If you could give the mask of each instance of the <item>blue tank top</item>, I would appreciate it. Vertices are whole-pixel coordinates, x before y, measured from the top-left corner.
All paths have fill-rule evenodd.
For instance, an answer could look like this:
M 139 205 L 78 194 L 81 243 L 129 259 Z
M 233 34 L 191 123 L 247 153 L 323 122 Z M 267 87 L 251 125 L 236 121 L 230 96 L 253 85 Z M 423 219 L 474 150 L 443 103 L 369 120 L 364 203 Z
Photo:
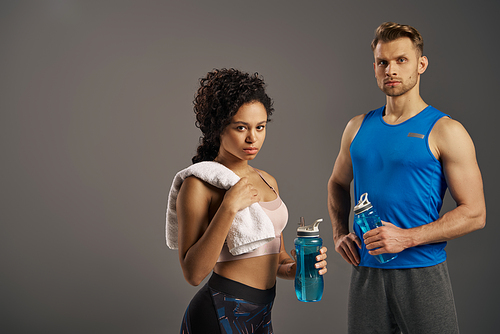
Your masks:
M 447 115 L 429 105 L 418 114 L 402 123 L 394 125 L 386 123 L 383 119 L 384 107 L 369 112 L 365 117 L 358 132 L 352 142 L 350 148 L 353 170 L 355 203 L 365 191 L 383 220 L 405 229 L 420 226 L 437 220 L 447 186 L 441 163 L 433 156 L 428 143 L 428 136 L 437 121 Z M 446 261 L 445 242 L 423 245 L 409 248 L 399 253 L 397 258 L 385 264 L 381 264 L 368 253 L 362 241 L 360 266 L 384 268 L 406 268 L 427 267 Z M 358 237 L 363 241 L 361 229 L 354 223 L 354 230 Z

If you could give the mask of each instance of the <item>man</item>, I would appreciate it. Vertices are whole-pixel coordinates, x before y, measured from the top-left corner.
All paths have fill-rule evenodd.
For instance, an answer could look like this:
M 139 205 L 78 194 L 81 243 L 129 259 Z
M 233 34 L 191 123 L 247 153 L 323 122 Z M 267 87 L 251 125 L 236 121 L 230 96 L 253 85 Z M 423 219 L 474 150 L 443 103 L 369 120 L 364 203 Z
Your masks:
M 419 32 L 410 26 L 387 22 L 377 28 L 372 45 L 375 76 L 379 87 L 386 95 L 386 103 L 383 107 L 351 119 L 342 136 L 341 147 L 328 184 L 328 201 L 336 251 L 349 263 L 353 265 L 349 298 L 348 325 L 349 333 L 458 333 L 458 325 L 452 291 L 447 269 L 445 246 L 447 241 L 484 227 L 486 214 L 481 174 L 476 161 L 474 145 L 469 135 L 461 124 L 424 102 L 419 93 L 420 77 L 427 69 L 428 59 L 423 54 L 423 41 Z M 355 201 L 365 192 L 380 215 L 383 225 L 364 234 L 355 223 L 353 232 L 349 232 L 348 218 L 351 209 L 350 186 L 353 180 Z M 457 204 L 456 208 L 438 217 L 447 186 Z M 383 253 L 399 253 L 396 258 L 384 264 L 377 262 L 373 256 Z

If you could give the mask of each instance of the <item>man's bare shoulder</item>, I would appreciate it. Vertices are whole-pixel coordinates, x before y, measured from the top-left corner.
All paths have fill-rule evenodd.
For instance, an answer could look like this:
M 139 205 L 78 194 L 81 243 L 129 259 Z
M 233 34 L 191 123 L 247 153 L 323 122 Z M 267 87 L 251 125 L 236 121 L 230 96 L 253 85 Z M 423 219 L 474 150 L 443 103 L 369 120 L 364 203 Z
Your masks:
M 348 122 L 345 128 L 344 133 L 344 137 L 350 142 L 353 140 L 359 129 L 360 128 L 366 114 L 362 114 L 354 117 Z
M 448 117 L 443 117 L 437 121 L 431 132 L 431 135 L 438 143 L 444 141 L 452 141 L 458 139 L 466 139 L 470 137 L 467 131 L 463 125 L 459 121 L 452 119 Z
M 359 127 L 363 121 L 366 115 L 367 114 L 361 114 L 354 117 L 348 122 L 347 126 L 355 126 Z
M 447 157 L 460 156 L 469 152 L 472 157 L 474 154 L 474 145 L 469 134 L 463 125 L 458 121 L 447 117 L 443 117 L 437 121 L 429 136 L 429 145 L 435 156 L 440 160 L 442 160 Z
M 435 127 L 437 127 L 439 129 L 444 129 L 448 128 L 451 130 L 453 130 L 455 128 L 463 128 L 463 125 L 458 121 L 447 116 L 444 116 L 437 121 Z

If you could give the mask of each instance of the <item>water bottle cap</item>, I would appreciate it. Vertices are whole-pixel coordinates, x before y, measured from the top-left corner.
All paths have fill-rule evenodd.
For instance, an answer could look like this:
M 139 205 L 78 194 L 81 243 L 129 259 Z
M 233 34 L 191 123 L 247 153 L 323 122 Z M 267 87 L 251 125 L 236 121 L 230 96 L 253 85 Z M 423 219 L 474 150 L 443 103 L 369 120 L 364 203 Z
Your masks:
M 304 218 L 302 217 L 301 216 L 301 220 L 297 229 L 297 236 L 300 237 L 315 237 L 319 236 L 319 224 L 324 220 L 322 219 L 317 219 L 313 224 L 305 226 Z
M 368 193 L 365 193 L 361 195 L 358 203 L 354 208 L 354 212 L 355 214 L 359 214 L 363 212 L 372 208 L 373 206 L 370 201 L 369 203 L 368 197 Z

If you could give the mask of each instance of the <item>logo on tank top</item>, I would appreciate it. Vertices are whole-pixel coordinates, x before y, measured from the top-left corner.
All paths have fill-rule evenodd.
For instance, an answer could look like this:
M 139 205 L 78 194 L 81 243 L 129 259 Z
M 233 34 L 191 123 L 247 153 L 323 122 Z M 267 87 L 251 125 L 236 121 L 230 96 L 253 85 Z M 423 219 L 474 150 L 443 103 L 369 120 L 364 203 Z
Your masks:
M 423 139 L 425 136 L 426 135 L 415 133 L 409 132 L 407 137 L 411 137 Z

